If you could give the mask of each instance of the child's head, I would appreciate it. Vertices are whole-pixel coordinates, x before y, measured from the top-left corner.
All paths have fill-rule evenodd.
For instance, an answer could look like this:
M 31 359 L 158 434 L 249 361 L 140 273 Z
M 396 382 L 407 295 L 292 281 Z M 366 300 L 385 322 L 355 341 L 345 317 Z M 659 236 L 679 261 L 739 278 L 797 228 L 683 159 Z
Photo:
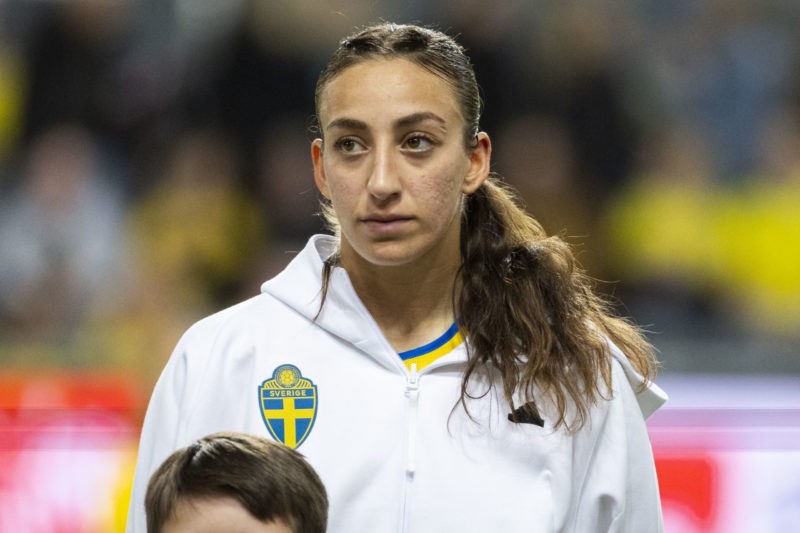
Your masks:
M 170 455 L 153 474 L 148 485 L 145 501 L 148 533 L 219 531 L 219 524 L 226 524 L 226 528 L 233 526 L 236 519 L 237 530 L 267 533 L 324 533 L 326 529 L 328 501 L 324 486 L 315 471 L 298 452 L 266 438 L 240 433 L 216 433 L 200 439 Z

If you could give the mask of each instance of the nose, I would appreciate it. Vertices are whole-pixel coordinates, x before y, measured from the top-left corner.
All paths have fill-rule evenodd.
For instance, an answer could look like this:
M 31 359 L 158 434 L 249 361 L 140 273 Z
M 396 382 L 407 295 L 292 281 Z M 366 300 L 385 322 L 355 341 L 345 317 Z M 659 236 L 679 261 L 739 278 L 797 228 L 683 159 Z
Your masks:
M 371 196 L 380 201 L 384 201 L 393 197 L 400 192 L 400 181 L 397 171 L 397 167 L 393 152 L 389 146 L 385 148 L 376 149 L 371 171 L 369 177 L 367 185 L 367 190 Z

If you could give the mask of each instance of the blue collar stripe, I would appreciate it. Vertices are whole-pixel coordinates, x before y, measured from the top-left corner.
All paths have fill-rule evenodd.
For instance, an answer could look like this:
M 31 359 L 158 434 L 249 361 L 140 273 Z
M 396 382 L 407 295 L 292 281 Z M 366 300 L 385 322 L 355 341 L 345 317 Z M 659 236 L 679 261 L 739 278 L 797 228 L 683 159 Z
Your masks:
M 449 342 L 458 332 L 457 324 L 455 322 L 442 336 L 427 344 L 417 348 L 402 352 L 398 354 L 403 361 L 429 353 L 439 348 Z

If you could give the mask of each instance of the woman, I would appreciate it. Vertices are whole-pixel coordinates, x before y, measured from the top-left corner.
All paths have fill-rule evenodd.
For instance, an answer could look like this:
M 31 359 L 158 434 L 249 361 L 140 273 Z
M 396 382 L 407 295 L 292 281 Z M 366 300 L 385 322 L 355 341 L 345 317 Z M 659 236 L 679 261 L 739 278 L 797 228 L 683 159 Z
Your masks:
M 143 527 L 141 500 L 149 472 L 170 452 L 209 432 L 227 430 L 266 434 L 302 451 L 326 485 L 330 500 L 329 531 L 579 531 L 660 531 L 661 515 L 653 459 L 644 421 L 665 399 L 651 380 L 655 363 L 651 347 L 630 324 L 609 314 L 562 241 L 546 235 L 490 172 L 491 141 L 478 127 L 480 100 L 473 70 L 460 45 L 444 34 L 421 27 L 385 24 L 365 29 L 343 40 L 317 82 L 316 101 L 320 137 L 311 146 L 315 182 L 325 199 L 324 210 L 335 235 L 315 237 L 281 274 L 264 284 L 261 295 L 200 321 L 183 336 L 155 389 L 143 430 L 129 522 L 131 532 Z

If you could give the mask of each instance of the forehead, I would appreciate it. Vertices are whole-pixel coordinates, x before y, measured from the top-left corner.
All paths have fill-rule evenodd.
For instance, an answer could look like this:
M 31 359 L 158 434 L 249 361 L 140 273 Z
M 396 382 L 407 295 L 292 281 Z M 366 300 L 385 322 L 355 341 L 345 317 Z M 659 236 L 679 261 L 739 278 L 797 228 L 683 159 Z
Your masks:
M 459 104 L 454 88 L 442 77 L 405 58 L 376 58 L 364 61 L 348 67 L 331 79 L 321 92 L 319 113 L 323 128 L 329 121 L 344 116 L 361 119 L 392 115 L 402 115 L 421 112 L 434 112 L 449 121 L 462 120 Z

